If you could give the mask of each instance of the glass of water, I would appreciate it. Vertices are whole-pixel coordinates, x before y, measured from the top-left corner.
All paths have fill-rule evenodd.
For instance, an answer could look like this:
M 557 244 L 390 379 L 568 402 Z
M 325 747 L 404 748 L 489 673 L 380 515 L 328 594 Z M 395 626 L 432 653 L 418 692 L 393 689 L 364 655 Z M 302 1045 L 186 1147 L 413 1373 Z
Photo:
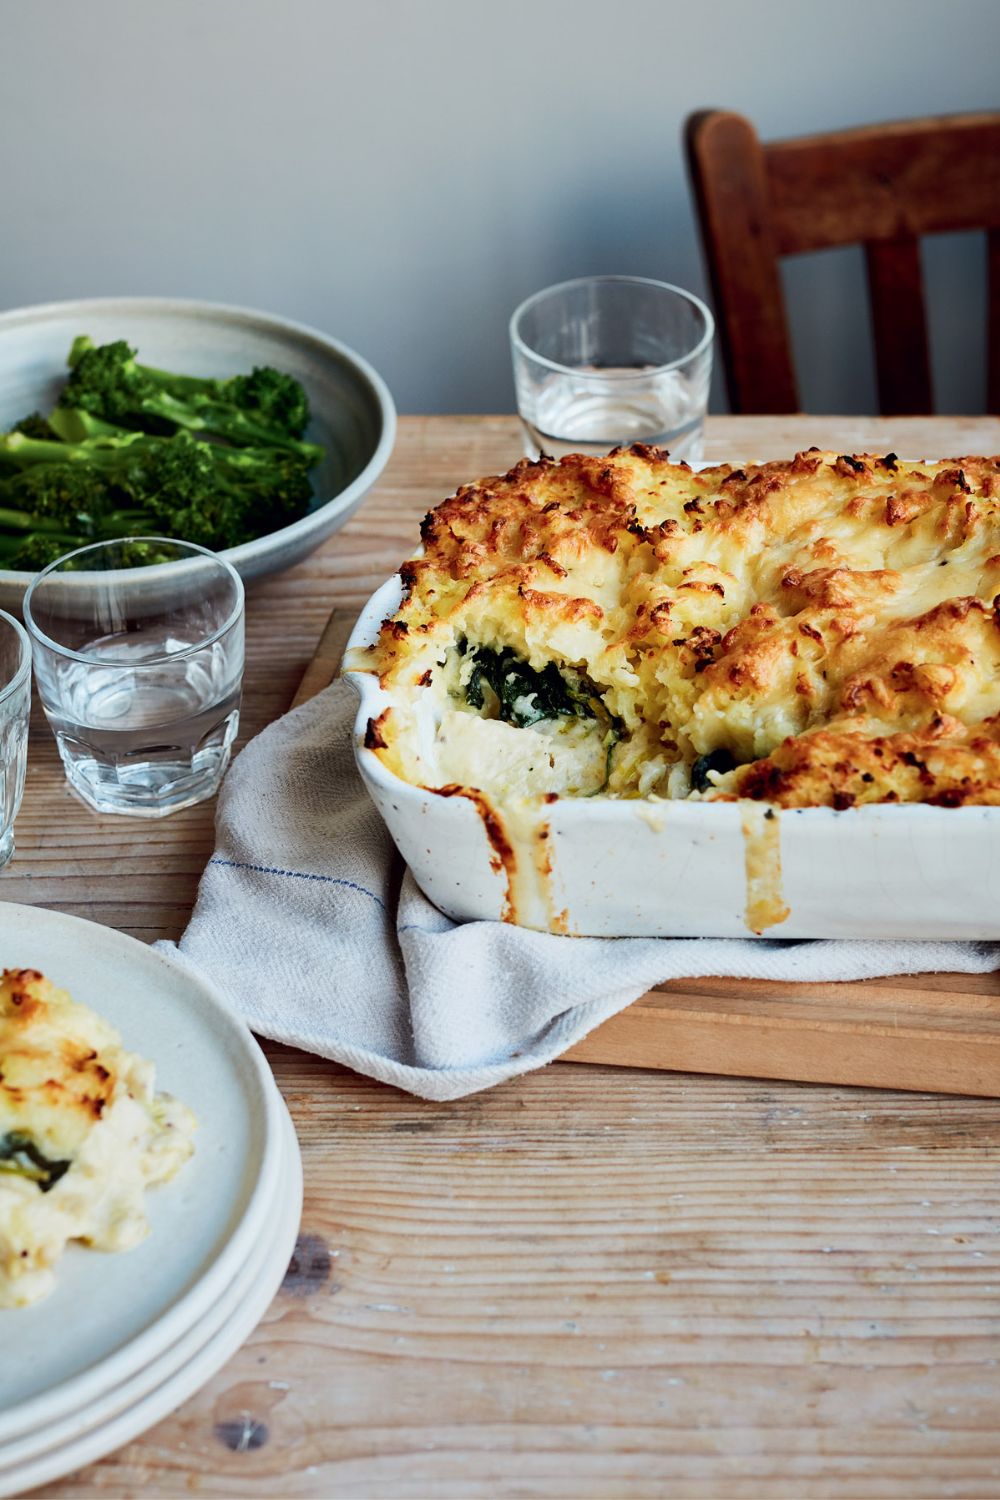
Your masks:
M 244 590 L 239 574 L 219 556 L 192 544 L 160 538 L 135 538 L 94 544 L 55 561 L 34 579 L 24 599 L 24 618 L 33 641 L 35 673 L 42 704 L 55 736 L 70 786 L 96 811 L 156 818 L 201 801 L 215 793 L 227 765 L 238 727 L 244 650 Z M 156 557 L 153 565 L 136 565 L 144 554 Z
M 703 455 L 703 425 L 708 402 L 714 322 L 711 312 L 695 295 L 667 283 L 629 276 L 596 276 L 565 282 L 532 295 L 515 310 L 510 325 L 516 396 L 530 458 L 542 452 L 556 458 L 573 451 L 603 455 L 616 446 L 640 442 L 668 449 L 675 461 L 700 461 Z
M 8 862 L 14 851 L 13 825 L 22 799 L 26 768 L 31 676 L 31 650 L 28 637 L 21 625 L 7 613 L 0 609 L 0 869 Z

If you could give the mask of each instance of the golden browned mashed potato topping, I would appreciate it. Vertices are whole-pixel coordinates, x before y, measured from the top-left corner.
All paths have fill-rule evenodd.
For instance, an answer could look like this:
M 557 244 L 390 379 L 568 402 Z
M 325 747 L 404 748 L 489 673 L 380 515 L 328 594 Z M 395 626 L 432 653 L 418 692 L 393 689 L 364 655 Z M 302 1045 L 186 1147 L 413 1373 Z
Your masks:
M 411 783 L 441 790 L 473 787 L 500 797 L 584 796 L 754 799 L 785 807 L 830 806 L 841 810 L 866 803 L 1000 804 L 1000 458 L 969 457 L 928 463 L 809 450 L 788 461 L 693 470 L 639 444 L 601 459 L 580 455 L 529 463 L 463 488 L 427 516 L 422 529 L 424 551 L 403 566 L 406 598 L 358 667 L 377 671 L 392 703 L 368 728 L 367 742 L 389 768 Z
M 105 1250 L 130 1249 L 149 1231 L 144 1204 L 145 1188 L 170 1178 L 193 1152 L 194 1115 L 170 1095 L 154 1092 L 154 1065 L 124 1050 L 117 1032 L 88 1007 L 77 1003 L 33 969 L 7 969 L 0 976 L 0 1309 L 37 1301 L 53 1289 L 53 1267 L 71 1239 Z

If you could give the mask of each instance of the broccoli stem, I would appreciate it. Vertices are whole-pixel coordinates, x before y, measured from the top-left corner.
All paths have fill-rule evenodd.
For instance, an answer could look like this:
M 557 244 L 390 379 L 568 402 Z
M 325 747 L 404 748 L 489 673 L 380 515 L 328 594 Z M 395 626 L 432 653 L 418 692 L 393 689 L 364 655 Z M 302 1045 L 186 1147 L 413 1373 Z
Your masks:
M 41 464 L 64 464 L 69 463 L 104 464 L 120 462 L 122 451 L 149 439 L 142 432 L 127 432 L 122 429 L 120 438 L 101 434 L 77 442 L 36 439 L 16 431 L 0 435 L 0 463 L 9 468 L 24 469 Z M 109 428 L 109 433 L 117 430 Z
M 48 420 L 48 424 L 63 443 L 77 444 L 93 438 L 116 439 L 120 441 L 132 441 L 143 435 L 133 430 L 120 427 L 103 420 L 86 411 L 67 406 L 57 406 Z
M 48 517 L 34 515 L 26 512 L 0 507 L 0 531 L 11 531 L 21 533 L 42 532 L 55 535 L 71 535 L 59 521 Z
M 154 396 L 148 396 L 141 402 L 141 412 L 169 423 L 178 429 L 220 437 L 240 446 L 272 446 L 298 454 L 311 464 L 318 463 L 324 454 L 318 445 L 287 437 L 255 422 L 241 411 L 211 399 L 206 399 L 194 407 L 163 389 Z

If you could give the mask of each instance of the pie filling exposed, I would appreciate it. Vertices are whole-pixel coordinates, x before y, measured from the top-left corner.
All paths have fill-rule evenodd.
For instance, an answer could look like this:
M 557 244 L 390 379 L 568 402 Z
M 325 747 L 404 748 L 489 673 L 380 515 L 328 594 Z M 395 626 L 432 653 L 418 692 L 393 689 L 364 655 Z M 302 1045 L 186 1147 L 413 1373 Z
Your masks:
M 426 517 L 423 554 L 403 565 L 405 599 L 358 666 L 377 671 L 392 703 L 368 728 L 367 744 L 404 781 L 438 790 L 471 787 L 497 800 L 565 797 L 751 799 L 784 807 L 848 808 L 867 803 L 1000 804 L 1000 459 L 971 457 L 927 463 L 809 451 L 789 461 L 692 471 L 641 444 L 605 457 L 519 463 L 509 474 L 465 486 Z
M 92 1009 L 75 1001 L 34 969 L 7 969 L 0 972 L 0 1308 L 21 1307 L 48 1295 L 55 1283 L 54 1267 L 73 1239 L 108 1252 L 131 1248 L 148 1232 L 145 1188 L 170 1179 L 193 1153 L 194 1115 L 171 1095 L 154 1092 L 154 1064 L 125 1049 L 117 1032 Z M 86 1318 L 89 1308 L 81 1305 L 70 1312 Z

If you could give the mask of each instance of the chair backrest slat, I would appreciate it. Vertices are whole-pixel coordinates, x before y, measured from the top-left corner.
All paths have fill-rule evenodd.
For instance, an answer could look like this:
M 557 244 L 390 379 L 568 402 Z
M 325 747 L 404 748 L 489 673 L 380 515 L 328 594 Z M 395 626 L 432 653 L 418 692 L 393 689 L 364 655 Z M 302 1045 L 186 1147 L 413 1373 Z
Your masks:
M 925 300 L 919 241 L 910 234 L 891 239 L 873 241 L 865 245 L 880 408 L 884 415 L 903 415 L 928 412 L 933 409 L 933 401 Z
M 763 145 L 778 254 L 783 256 L 867 241 L 1000 226 L 1000 115 L 967 115 L 882 125 Z
M 700 215 L 714 252 L 709 257 L 709 270 L 717 309 L 738 309 L 739 316 L 720 329 L 720 342 L 733 409 L 783 414 L 797 409 L 798 403 L 786 313 L 771 222 L 763 155 L 753 127 L 739 116 L 722 112 L 710 112 L 690 118 L 687 129 L 689 151 L 697 154 L 699 169 L 692 172 Z
M 797 410 L 796 384 L 778 258 L 856 243 L 865 245 L 881 410 L 889 415 L 933 410 L 925 299 L 918 237 L 934 233 L 987 230 L 989 247 L 989 410 L 1000 413 L 1000 113 L 956 116 L 879 125 L 762 145 L 749 121 L 731 112 L 712 110 L 691 116 L 686 133 L 688 157 L 715 300 L 731 405 L 735 412 L 787 412 Z

